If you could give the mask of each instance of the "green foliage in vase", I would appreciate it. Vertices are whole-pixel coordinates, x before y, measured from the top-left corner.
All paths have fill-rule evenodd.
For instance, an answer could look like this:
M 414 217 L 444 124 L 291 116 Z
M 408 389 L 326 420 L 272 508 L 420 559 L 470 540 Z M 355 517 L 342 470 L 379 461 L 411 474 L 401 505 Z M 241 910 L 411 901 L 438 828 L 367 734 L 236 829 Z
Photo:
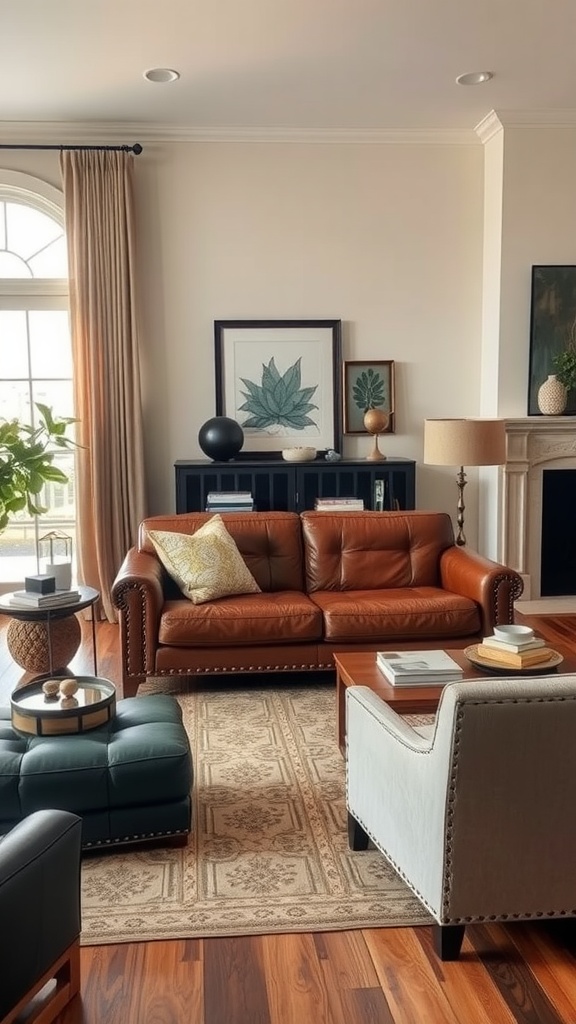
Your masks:
M 555 368 L 557 377 L 560 381 L 569 391 L 576 387 L 576 347 L 571 343 L 567 348 L 553 357 L 553 364 Z
M 352 391 L 353 399 L 356 406 L 365 412 L 372 408 L 384 405 L 385 401 L 385 384 L 384 380 L 379 372 L 370 368 L 366 371 L 362 371 L 356 378 L 353 384 Z
M 301 388 L 301 357 L 282 374 L 279 373 L 273 356 L 267 365 L 263 364 L 260 384 L 241 377 L 246 390 L 241 392 L 246 401 L 239 408 L 251 415 L 242 423 L 242 427 L 251 427 L 263 430 L 275 425 L 300 430 L 308 426 L 316 426 L 316 422 L 306 414 L 319 407 L 310 401 L 317 389 L 317 385 Z
M 46 482 L 66 483 L 69 477 L 53 463 L 55 448 L 71 448 L 76 445 L 66 434 L 67 428 L 75 419 L 53 417 L 51 408 L 38 402 L 36 406 L 40 414 L 38 425 L 25 424 L 16 419 L 8 420 L 0 417 L 0 531 L 6 527 L 12 515 L 24 509 L 31 515 L 39 515 L 47 510 L 36 500 Z

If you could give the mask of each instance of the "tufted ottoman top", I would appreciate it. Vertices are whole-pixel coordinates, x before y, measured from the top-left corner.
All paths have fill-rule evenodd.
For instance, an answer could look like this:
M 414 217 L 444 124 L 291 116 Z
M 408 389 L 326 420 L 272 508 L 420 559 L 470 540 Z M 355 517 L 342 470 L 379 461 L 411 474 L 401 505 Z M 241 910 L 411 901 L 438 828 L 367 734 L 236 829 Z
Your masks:
M 174 827 L 170 808 L 187 808 L 189 823 L 192 768 L 190 748 L 179 704 L 169 695 L 152 695 L 119 700 L 115 717 L 104 725 L 85 734 L 42 737 L 19 733 L 11 727 L 9 708 L 0 708 L 0 832 L 35 810 L 53 807 L 71 811 L 83 817 L 83 845 L 105 841 L 127 841 L 143 831 L 150 834 L 187 830 Z M 149 828 L 141 828 L 148 819 Z

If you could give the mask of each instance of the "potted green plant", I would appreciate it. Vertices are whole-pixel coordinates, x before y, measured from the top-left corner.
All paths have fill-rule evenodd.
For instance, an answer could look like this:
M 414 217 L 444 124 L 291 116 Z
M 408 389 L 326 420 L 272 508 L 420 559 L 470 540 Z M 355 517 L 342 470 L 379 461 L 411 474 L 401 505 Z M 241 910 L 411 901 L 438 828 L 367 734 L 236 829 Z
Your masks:
M 554 356 L 552 361 L 555 369 L 557 378 L 565 387 L 569 392 L 576 387 L 576 347 L 571 343 L 563 350 Z
M 54 417 L 51 408 L 41 403 L 35 403 L 40 415 L 38 425 L 24 423 L 17 419 L 0 418 L 0 532 L 6 527 L 12 515 L 25 508 L 31 516 L 41 514 L 47 510 L 37 502 L 38 496 L 46 482 L 66 483 L 69 477 L 53 463 L 56 448 L 70 449 L 76 444 L 67 434 L 67 429 L 74 419 Z

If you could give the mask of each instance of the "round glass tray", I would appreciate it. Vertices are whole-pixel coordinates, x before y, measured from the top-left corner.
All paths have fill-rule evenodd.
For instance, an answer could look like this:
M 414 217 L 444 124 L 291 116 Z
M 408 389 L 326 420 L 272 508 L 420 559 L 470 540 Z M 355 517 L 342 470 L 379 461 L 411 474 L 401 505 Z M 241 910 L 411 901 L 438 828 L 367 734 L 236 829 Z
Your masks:
M 478 644 L 465 648 L 463 652 L 471 664 L 485 672 L 499 676 L 510 675 L 516 675 L 533 676 L 547 673 L 556 669 L 564 660 L 563 656 L 551 649 L 549 659 L 545 662 L 523 668 L 518 668 L 508 665 L 498 664 L 477 654 Z
M 13 727 L 20 731 L 40 736 L 82 733 L 106 723 L 115 715 L 116 689 L 111 680 L 90 676 L 54 676 L 41 678 L 16 688 L 11 695 L 11 715 Z M 71 699 L 63 701 L 61 693 L 51 699 L 46 696 L 41 686 L 47 681 L 61 683 L 75 681 L 77 688 Z

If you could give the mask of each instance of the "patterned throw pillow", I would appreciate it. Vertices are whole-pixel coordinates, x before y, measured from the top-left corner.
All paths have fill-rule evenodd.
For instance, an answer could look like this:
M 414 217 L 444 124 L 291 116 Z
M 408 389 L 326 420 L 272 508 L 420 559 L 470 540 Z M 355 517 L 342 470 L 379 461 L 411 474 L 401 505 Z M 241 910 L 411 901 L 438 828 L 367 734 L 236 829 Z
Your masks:
M 234 540 L 227 530 L 220 515 L 215 515 L 192 535 L 163 531 L 150 531 L 149 536 L 160 559 L 169 574 L 177 583 L 185 595 L 196 605 L 231 595 L 260 592 L 260 588 L 245 564 Z

